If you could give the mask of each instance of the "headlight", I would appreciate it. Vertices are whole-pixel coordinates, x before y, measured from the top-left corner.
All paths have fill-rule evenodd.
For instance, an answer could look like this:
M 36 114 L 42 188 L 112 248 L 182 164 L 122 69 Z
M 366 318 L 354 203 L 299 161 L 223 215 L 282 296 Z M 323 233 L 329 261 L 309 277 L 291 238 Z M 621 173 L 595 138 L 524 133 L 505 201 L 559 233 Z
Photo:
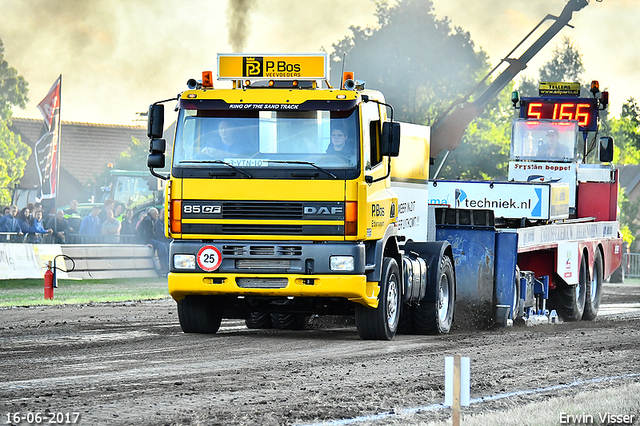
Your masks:
M 196 262 L 195 255 L 189 254 L 175 254 L 173 258 L 174 260 L 174 268 L 179 269 L 191 269 L 195 270 Z
M 355 267 L 355 262 L 353 256 L 330 256 L 330 269 L 333 271 L 354 271 Z

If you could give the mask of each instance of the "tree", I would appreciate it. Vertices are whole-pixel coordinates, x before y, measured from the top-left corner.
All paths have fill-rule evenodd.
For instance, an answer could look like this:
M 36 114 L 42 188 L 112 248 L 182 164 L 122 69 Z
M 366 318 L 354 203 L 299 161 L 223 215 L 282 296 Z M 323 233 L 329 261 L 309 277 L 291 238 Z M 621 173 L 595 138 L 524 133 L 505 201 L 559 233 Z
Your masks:
M 508 173 L 508 165 L 510 146 L 510 138 L 511 124 L 514 112 L 510 99 L 510 94 L 513 89 L 513 81 L 486 107 L 482 115 L 471 123 L 464 136 L 459 147 L 451 152 L 439 177 L 454 179 L 475 180 L 506 180 Z
M 110 167 L 106 165 L 101 172 L 94 177 L 94 181 L 87 184 L 85 190 L 88 195 L 95 195 L 96 189 L 108 184 L 111 180 L 111 169 L 119 170 L 140 171 L 148 170 L 147 166 L 148 144 L 144 143 L 138 139 L 132 136 L 132 143 L 125 151 L 121 152 L 119 156 Z M 164 171 L 167 168 L 158 170 Z
M 582 60 L 582 56 L 577 47 L 570 37 L 565 36 L 559 45 L 556 45 L 552 53 L 552 57 L 549 61 L 545 62 L 539 70 L 539 76 L 537 81 L 529 77 L 524 77 L 518 88 L 521 96 L 527 97 L 531 96 L 533 97 L 538 96 L 538 84 L 541 82 L 577 82 L 581 83 L 581 97 L 590 97 L 590 85 L 586 82 L 581 81 L 581 76 L 585 72 Z
M 614 139 L 614 164 L 625 165 L 640 164 L 640 107 L 632 96 L 622 107 L 620 118 L 608 120 L 610 130 L 610 134 Z M 620 222 L 620 227 L 624 240 L 632 251 L 636 252 L 639 248 L 637 243 L 633 245 L 640 230 L 640 221 L 638 218 L 638 213 L 640 206 L 640 198 L 630 202 L 627 195 L 621 187 L 619 194 Z
M 434 15 L 432 2 L 428 0 L 401 0 L 392 7 L 385 2 L 378 2 L 376 14 L 379 25 L 375 28 L 350 27 L 352 34 L 333 45 L 332 66 L 339 69 L 344 64 L 346 70 L 354 71 L 356 79 L 367 80 L 367 86 L 382 91 L 390 104 L 394 105 L 395 118 L 402 121 L 428 125 L 453 101 L 469 90 L 488 68 L 487 55 L 482 51 L 475 51 L 470 35 L 459 27 L 453 27 L 447 18 L 439 19 Z
M 640 163 L 640 107 L 632 96 L 623 104 L 620 118 L 609 120 L 610 133 L 614 138 L 614 162 L 617 164 L 636 164 Z
M 26 107 L 28 88 L 28 84 L 22 76 L 18 75 L 17 71 L 4 60 L 4 46 L 0 39 L 0 204 L 8 204 L 11 200 L 11 190 L 23 175 L 27 160 L 31 153 L 30 147 L 22 142 L 20 137 L 9 130 L 12 114 L 12 107 L 17 106 L 23 109 Z
M 333 68 L 344 65 L 346 70 L 355 71 L 355 77 L 367 80 L 367 86 L 380 90 L 385 94 L 387 102 L 394 106 L 395 119 L 430 126 L 440 114 L 455 101 L 467 93 L 490 68 L 486 54 L 482 50 L 476 51 L 469 34 L 459 27 L 453 27 L 447 18 L 439 19 L 434 15 L 431 1 L 401 0 L 391 8 L 385 1 L 377 4 L 378 27 L 374 28 L 351 27 L 352 35 L 333 45 L 334 51 L 331 56 Z M 508 158 L 510 125 L 512 110 L 510 100 L 511 84 L 501 94 L 486 107 L 483 114 L 470 125 L 459 148 L 452 152 L 440 176 L 476 179 L 506 177 L 506 166 Z

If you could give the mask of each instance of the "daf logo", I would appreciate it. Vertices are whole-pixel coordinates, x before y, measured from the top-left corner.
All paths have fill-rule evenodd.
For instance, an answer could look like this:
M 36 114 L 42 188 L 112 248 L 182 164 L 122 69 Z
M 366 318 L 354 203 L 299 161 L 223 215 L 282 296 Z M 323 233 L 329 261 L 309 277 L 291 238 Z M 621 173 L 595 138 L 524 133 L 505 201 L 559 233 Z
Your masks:
M 319 207 L 307 206 L 304 209 L 304 215 L 311 214 L 331 215 L 342 214 L 343 212 L 343 207 L 336 206 L 332 207 L 327 207 L 323 206 Z

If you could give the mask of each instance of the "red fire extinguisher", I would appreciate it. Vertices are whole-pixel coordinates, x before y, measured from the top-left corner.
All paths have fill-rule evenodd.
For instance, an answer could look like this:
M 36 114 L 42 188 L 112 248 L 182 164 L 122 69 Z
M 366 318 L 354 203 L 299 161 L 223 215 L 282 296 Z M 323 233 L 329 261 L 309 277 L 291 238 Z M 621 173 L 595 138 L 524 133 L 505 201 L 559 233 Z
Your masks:
M 44 298 L 49 300 L 53 300 L 54 296 L 54 273 L 52 269 L 52 263 L 50 260 L 47 265 L 47 270 L 44 274 Z
M 72 272 L 75 268 L 75 261 L 70 257 L 66 255 L 62 254 L 54 257 L 53 262 L 48 261 L 47 266 L 47 270 L 44 275 L 44 298 L 49 300 L 53 300 L 54 296 L 54 288 L 57 288 L 56 270 L 59 269 L 64 272 Z M 56 265 L 56 261 L 59 256 L 70 261 L 72 265 L 71 269 L 64 270 L 57 267 Z

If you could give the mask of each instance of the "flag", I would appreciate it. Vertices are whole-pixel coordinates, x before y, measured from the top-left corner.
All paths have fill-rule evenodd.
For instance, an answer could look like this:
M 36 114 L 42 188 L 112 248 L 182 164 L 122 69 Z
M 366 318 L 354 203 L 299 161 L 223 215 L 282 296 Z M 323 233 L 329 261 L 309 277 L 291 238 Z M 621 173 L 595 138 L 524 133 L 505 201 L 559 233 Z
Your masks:
M 41 112 L 44 118 L 43 126 L 40 137 L 36 144 L 34 149 L 40 184 L 40 195 L 36 197 L 37 201 L 56 198 L 59 161 L 60 121 L 60 105 L 61 75 L 53 85 L 48 93 L 42 101 L 38 104 L 38 108 Z

